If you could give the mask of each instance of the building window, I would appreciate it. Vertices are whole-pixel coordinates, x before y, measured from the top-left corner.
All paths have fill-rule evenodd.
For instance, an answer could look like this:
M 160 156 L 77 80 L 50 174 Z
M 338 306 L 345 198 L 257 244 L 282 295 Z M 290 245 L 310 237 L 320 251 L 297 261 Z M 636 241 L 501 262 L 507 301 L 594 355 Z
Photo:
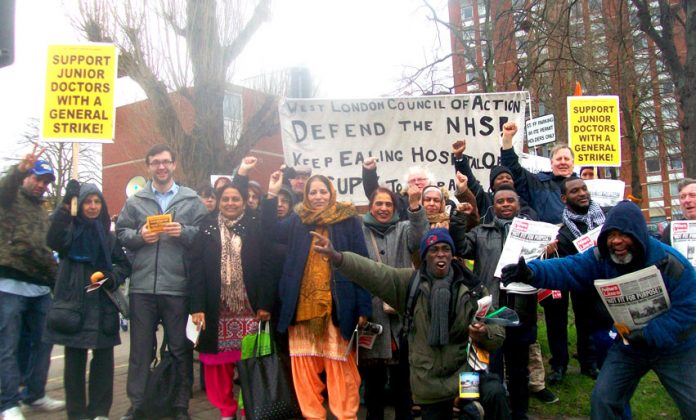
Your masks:
M 242 129 L 242 98 L 241 94 L 233 92 L 226 92 L 223 101 L 223 112 L 225 136 L 225 142 L 228 146 L 233 147 L 236 145 L 240 137 Z
M 462 19 L 465 20 L 469 20 L 473 18 L 473 7 L 470 5 L 462 7 Z
M 668 157 L 668 166 L 669 170 L 681 170 L 683 167 L 683 163 L 681 157 L 676 155 L 671 155 L 669 156 Z
M 653 184 L 648 184 L 647 186 L 647 190 L 649 199 L 658 199 L 663 197 L 663 187 L 661 183 L 655 183 Z
M 645 149 L 650 150 L 657 150 L 658 144 L 658 139 L 656 133 L 649 132 L 643 134 L 643 145 Z
M 676 120 L 678 115 L 677 106 L 675 103 L 671 103 L 667 104 L 663 104 L 662 111 L 664 120 L 670 120 L 668 121 Z
M 667 80 L 669 81 L 663 81 L 661 82 L 662 92 L 663 95 L 673 93 L 674 89 L 674 85 L 671 81 Z
M 649 172 L 659 172 L 660 170 L 660 162 L 658 157 L 652 157 L 650 158 L 646 158 L 645 161 L 646 171 Z
M 678 187 L 679 181 L 671 181 L 670 184 L 670 196 L 673 197 L 678 197 L 679 195 Z

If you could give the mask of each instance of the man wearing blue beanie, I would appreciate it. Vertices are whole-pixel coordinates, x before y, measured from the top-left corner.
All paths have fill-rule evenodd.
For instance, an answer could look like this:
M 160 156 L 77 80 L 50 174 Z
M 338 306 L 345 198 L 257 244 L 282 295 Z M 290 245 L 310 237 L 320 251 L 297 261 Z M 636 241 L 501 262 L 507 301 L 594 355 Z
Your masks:
M 505 337 L 505 329 L 498 325 L 487 325 L 476 320 L 477 301 L 488 293 L 469 269 L 453 259 L 454 243 L 447 229 L 435 228 L 429 230 L 420 242 L 420 253 L 423 263 L 417 272 L 410 268 L 394 268 L 349 252 L 336 252 L 327 238 L 314 234 L 318 239 L 315 246 L 316 251 L 329 257 L 336 269 L 352 281 L 363 287 L 405 316 L 405 328 L 408 338 L 410 361 L 410 379 L 415 404 L 422 406 L 422 419 L 451 418 L 452 402 L 456 401 L 460 409 L 460 419 L 483 418 L 484 410 L 486 418 L 505 419 L 511 418 L 503 386 L 496 375 L 480 372 L 480 401 L 459 400 L 459 376 L 461 372 L 470 372 L 471 368 L 467 361 L 469 339 L 483 350 L 492 351 L 500 347 Z

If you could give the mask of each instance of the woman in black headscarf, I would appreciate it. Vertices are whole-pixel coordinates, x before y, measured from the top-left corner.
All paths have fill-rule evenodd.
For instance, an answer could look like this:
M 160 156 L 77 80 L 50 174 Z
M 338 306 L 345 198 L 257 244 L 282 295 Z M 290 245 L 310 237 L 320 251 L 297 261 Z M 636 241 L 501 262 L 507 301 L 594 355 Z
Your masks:
M 110 231 L 110 218 L 103 195 L 94 184 L 80 184 L 73 179 L 68 185 L 63 205 L 55 210 L 47 238 L 48 245 L 58 253 L 60 258 L 59 270 L 54 292 L 54 302 L 47 319 L 46 341 L 65 346 L 64 384 L 68 419 L 93 419 L 108 418 L 113 398 L 114 346 L 120 344 L 118 310 L 105 291 L 115 291 L 130 273 L 130 265 L 117 239 Z M 97 290 L 87 291 L 86 287 L 91 285 L 91 278 L 97 272 L 101 272 L 106 280 Z M 90 348 L 93 356 L 90 365 L 89 402 L 86 397 L 85 382 L 87 355 Z M 78 216 L 71 216 L 69 205 L 71 198 L 78 196 Z

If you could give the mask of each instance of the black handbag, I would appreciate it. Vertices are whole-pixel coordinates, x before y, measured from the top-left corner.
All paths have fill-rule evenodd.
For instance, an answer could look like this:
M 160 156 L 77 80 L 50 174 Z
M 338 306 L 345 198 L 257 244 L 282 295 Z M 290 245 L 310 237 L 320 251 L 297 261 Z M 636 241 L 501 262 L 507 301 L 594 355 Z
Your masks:
M 145 399 L 142 410 L 147 418 L 153 418 L 172 417 L 174 409 L 173 405 L 176 397 L 177 389 L 177 372 L 176 361 L 168 349 L 166 335 L 159 349 L 159 360 L 156 356 L 156 344 L 154 350 L 155 354 L 148 377 L 145 390 Z
M 237 368 L 244 398 L 244 404 L 247 420 L 280 420 L 292 418 L 303 418 L 297 400 L 293 383 L 289 357 L 278 353 L 275 344 L 272 339 L 271 344 L 272 354 L 257 357 L 258 349 L 257 343 L 255 343 L 253 356 L 237 362 Z

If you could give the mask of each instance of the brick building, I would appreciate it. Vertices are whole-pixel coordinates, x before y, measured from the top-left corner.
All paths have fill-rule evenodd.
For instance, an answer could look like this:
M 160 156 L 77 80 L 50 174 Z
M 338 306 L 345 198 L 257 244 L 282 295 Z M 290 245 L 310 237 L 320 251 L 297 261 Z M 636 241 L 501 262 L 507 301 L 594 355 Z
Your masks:
M 454 84 L 456 93 L 515 90 L 529 90 L 535 115 L 555 114 L 558 142 L 567 142 L 566 97 L 572 94 L 576 79 L 581 81 L 586 95 L 618 94 L 622 105 L 622 167 L 617 169 L 600 171 L 602 177 L 618 177 L 627 183 L 626 195 L 632 193 L 631 181 L 634 176 L 640 179 L 642 201 L 641 206 L 647 221 L 658 222 L 680 215 L 677 196 L 677 182 L 683 177 L 682 150 L 682 134 L 679 129 L 677 105 L 672 81 L 652 40 L 638 30 L 636 12 L 631 3 L 620 0 L 582 0 L 575 2 L 543 0 L 449 0 L 449 14 Z M 683 30 L 675 33 L 678 53 L 683 60 L 687 52 Z M 547 155 L 549 147 L 537 148 L 537 154 Z M 631 148 L 630 138 L 636 139 Z
M 145 154 L 152 145 L 165 142 L 157 131 L 152 109 L 148 100 L 145 100 L 118 107 L 116 113 L 116 126 L 114 143 L 104 145 L 102 149 L 102 180 L 104 195 L 112 215 L 119 213 L 126 200 L 126 185 L 133 177 L 144 176 L 147 180 L 147 168 L 144 161 Z M 233 144 L 235 140 L 235 133 L 239 133 L 245 122 L 251 118 L 254 111 L 252 104 L 259 100 L 264 94 L 243 87 L 229 86 L 225 94 L 224 109 L 226 143 Z M 282 145 L 279 131 L 271 136 L 264 138 L 255 145 L 250 154 L 259 157 L 260 161 L 250 178 L 257 181 L 263 186 L 267 185 L 270 174 L 283 164 Z M 176 94 L 172 94 L 172 99 L 185 130 L 191 130 L 193 123 L 193 110 L 187 100 Z M 234 168 L 230 168 L 227 174 L 232 174 Z M 199 186 L 189 186 L 195 189 Z

